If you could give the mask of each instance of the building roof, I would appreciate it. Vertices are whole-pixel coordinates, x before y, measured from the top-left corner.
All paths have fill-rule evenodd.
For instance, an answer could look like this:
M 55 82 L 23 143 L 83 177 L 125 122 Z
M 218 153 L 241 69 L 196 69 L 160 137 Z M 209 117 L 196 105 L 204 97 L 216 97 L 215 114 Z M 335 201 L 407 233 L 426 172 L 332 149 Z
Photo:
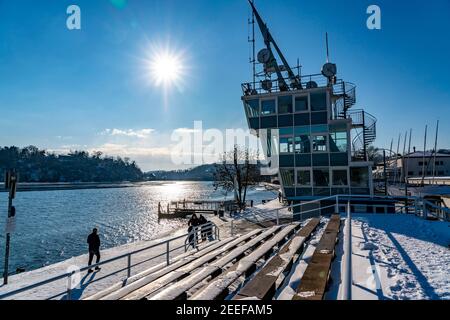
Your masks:
M 434 157 L 436 153 L 432 152 L 428 152 L 430 151 L 425 152 L 425 155 L 423 151 L 418 151 L 406 155 L 406 157 L 413 158 L 423 158 L 424 156 L 427 158 Z M 437 153 L 436 156 L 437 157 L 450 157 L 450 154 L 441 153 Z

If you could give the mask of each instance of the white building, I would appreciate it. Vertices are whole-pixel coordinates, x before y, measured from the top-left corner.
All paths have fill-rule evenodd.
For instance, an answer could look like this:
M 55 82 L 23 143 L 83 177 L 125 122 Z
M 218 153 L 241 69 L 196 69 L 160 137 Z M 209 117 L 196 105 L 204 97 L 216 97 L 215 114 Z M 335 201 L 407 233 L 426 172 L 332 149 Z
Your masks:
M 408 154 L 403 157 L 399 157 L 396 161 L 394 159 L 390 166 L 391 171 L 397 171 L 397 174 L 400 178 L 403 182 L 406 173 L 408 178 L 426 177 L 430 177 L 434 176 L 439 177 L 443 177 L 450 176 L 450 154 L 428 152 L 424 152 L 419 151 Z

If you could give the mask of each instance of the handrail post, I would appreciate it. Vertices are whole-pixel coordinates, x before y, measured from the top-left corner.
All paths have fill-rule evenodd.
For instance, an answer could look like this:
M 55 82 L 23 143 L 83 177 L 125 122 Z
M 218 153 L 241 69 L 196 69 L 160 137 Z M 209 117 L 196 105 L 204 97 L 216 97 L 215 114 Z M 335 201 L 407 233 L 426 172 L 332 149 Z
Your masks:
M 427 219 L 428 214 L 425 199 L 422 199 L 423 209 L 423 218 L 426 219 Z
M 68 276 L 67 291 L 66 298 L 67 300 L 71 300 L 72 284 L 72 275 L 76 272 L 71 272 Z
M 131 276 L 131 254 L 128 254 L 127 259 L 127 265 L 128 263 L 127 270 L 127 278 L 130 278 Z
M 170 241 L 167 241 L 166 244 L 166 261 L 168 267 L 170 264 Z
M 351 227 L 351 210 L 350 201 L 348 201 L 347 208 L 346 233 L 345 231 L 345 243 L 346 247 L 345 252 L 345 268 L 343 286 L 343 300 L 352 300 L 352 282 L 353 284 L 352 277 L 352 245 L 351 240 L 352 242 Z
M 198 232 L 199 228 L 197 227 L 195 227 L 194 230 L 195 231 L 194 236 L 194 248 L 198 250 Z
M 339 197 L 340 196 L 336 195 L 336 202 L 335 213 L 338 214 L 340 213 L 339 208 Z

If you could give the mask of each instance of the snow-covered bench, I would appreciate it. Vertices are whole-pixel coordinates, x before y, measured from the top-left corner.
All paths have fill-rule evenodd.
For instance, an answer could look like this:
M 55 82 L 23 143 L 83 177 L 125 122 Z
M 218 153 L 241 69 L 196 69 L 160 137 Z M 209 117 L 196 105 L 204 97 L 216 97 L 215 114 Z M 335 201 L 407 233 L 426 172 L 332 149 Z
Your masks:
M 330 220 L 320 241 L 307 267 L 294 296 L 292 300 L 322 300 L 326 291 L 329 279 L 331 268 L 331 263 L 335 256 L 335 249 L 338 239 L 338 235 L 340 231 L 340 225 L 341 221 L 339 215 L 333 215 Z
M 150 295 L 146 297 L 152 300 L 164 300 L 187 299 L 187 291 L 200 283 L 210 277 L 214 278 L 221 274 L 225 266 L 233 262 L 238 261 L 244 257 L 246 252 L 255 248 L 280 230 L 280 226 L 275 226 L 266 230 L 261 234 L 243 245 L 239 246 L 231 252 L 214 262 L 199 269 L 187 277 L 176 283 L 164 289 L 155 295 Z
M 237 300 L 255 298 L 261 300 L 266 300 L 270 299 L 274 296 L 276 291 L 281 284 L 279 280 L 280 276 L 288 270 L 293 263 L 295 255 L 303 250 L 305 242 L 308 241 L 312 234 L 320 223 L 320 218 L 313 218 L 301 229 L 296 233 L 295 237 L 286 244 L 256 275 L 253 279 L 248 282 L 238 293 L 232 300 Z
M 263 258 L 267 259 L 273 251 L 275 247 L 279 247 L 286 242 L 286 240 L 294 234 L 299 225 L 300 224 L 293 224 L 285 227 L 278 233 L 247 256 L 227 270 L 227 272 L 221 275 L 212 281 L 204 288 L 200 290 L 191 297 L 192 300 L 209 300 L 225 298 L 229 293 L 229 286 L 232 284 L 242 276 L 247 277 L 251 275 L 255 271 L 257 262 Z
M 157 292 L 157 291 L 174 282 L 184 278 L 199 268 L 215 260 L 219 259 L 220 256 L 241 246 L 246 246 L 259 236 L 262 230 L 254 230 L 242 236 L 233 237 L 234 240 L 228 243 L 224 243 L 219 248 L 193 260 L 188 264 L 180 268 L 173 270 L 157 278 L 153 277 L 151 278 L 143 279 L 140 283 L 129 288 L 125 288 L 109 296 L 105 297 L 105 299 L 114 300 L 120 299 L 127 300 L 139 300 Z

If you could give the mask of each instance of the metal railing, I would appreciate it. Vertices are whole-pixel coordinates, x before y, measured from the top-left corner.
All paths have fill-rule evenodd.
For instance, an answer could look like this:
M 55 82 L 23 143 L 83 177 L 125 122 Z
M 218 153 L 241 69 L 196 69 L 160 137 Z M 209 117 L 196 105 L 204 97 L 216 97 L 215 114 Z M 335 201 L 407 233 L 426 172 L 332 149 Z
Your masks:
M 400 214 L 407 214 L 412 212 L 417 215 L 426 218 L 431 216 L 444 221 L 450 221 L 450 209 L 445 207 L 438 206 L 422 198 L 409 196 L 409 197 L 404 196 L 398 197 L 384 196 L 350 195 L 336 195 L 291 205 L 284 207 L 258 212 L 251 212 L 254 218 L 262 218 L 256 221 L 260 223 L 267 221 L 274 221 L 278 226 L 283 217 L 279 212 L 288 210 L 293 221 L 298 217 L 301 222 L 306 218 L 322 216 L 322 212 L 328 209 L 334 208 L 334 213 L 341 213 L 340 208 L 346 205 L 347 201 L 358 200 L 382 201 L 382 203 L 386 201 L 392 201 L 392 204 L 380 204 L 380 206 L 394 206 L 394 212 Z M 326 201 L 331 201 L 330 205 L 322 205 Z M 296 214 L 294 209 L 299 209 Z
M 343 285 L 342 300 L 352 300 L 352 288 L 353 284 L 352 273 L 352 235 L 351 231 L 352 225 L 351 227 L 352 222 L 350 202 L 347 202 L 347 216 L 345 224 L 344 237 L 344 242 L 345 246 L 344 253 L 344 261 L 345 261 L 343 273 Z
M 280 92 L 279 79 L 269 79 L 271 86 L 269 91 L 267 86 L 265 86 L 263 81 L 257 81 L 253 84 L 254 83 L 244 83 L 241 85 L 244 96 L 249 96 L 253 95 L 273 93 Z M 311 75 L 297 76 L 297 79 L 299 79 L 303 89 L 310 89 L 313 83 L 319 88 L 328 86 L 328 80 L 321 74 L 313 74 Z M 292 82 L 290 78 L 286 77 L 287 78 L 283 78 L 284 82 L 288 84 L 288 85 Z M 342 80 L 337 80 L 338 83 L 342 82 Z M 294 90 L 299 90 L 294 88 L 290 88 Z
M 133 268 L 158 258 L 165 256 L 166 258 L 166 266 L 170 265 L 170 254 L 176 251 L 184 250 L 185 253 L 189 248 L 187 245 L 187 240 L 194 234 L 197 240 L 194 247 L 196 250 L 200 250 L 199 243 L 206 242 L 206 239 L 211 240 L 219 240 L 219 229 L 213 222 L 209 222 L 203 225 L 195 227 L 191 233 L 186 233 L 182 235 L 168 239 L 152 245 L 117 256 L 111 258 L 104 261 L 77 269 L 76 271 L 68 272 L 23 287 L 0 295 L 0 300 L 35 288 L 44 286 L 63 279 L 67 278 L 67 288 L 62 292 L 46 299 L 53 299 L 62 295 L 66 294 L 66 299 L 71 301 L 71 292 L 78 284 L 73 284 L 73 278 L 75 274 L 87 271 L 90 269 L 107 265 L 120 260 L 126 260 L 126 267 L 116 269 L 98 279 L 91 281 L 90 284 L 100 281 L 121 272 L 127 271 L 127 279 L 131 277 Z M 136 263 L 132 265 L 132 258 L 134 255 L 163 246 L 165 248 L 164 252 L 150 257 Z M 173 247 L 172 243 L 183 238 L 186 240 L 180 245 Z M 202 232 L 207 232 L 209 236 L 205 238 L 203 237 Z
M 208 222 L 206 224 L 194 227 L 189 233 L 184 243 L 185 252 L 187 252 L 190 247 L 197 249 L 199 248 L 199 244 L 203 242 L 214 240 L 220 240 L 220 232 L 214 223 Z

